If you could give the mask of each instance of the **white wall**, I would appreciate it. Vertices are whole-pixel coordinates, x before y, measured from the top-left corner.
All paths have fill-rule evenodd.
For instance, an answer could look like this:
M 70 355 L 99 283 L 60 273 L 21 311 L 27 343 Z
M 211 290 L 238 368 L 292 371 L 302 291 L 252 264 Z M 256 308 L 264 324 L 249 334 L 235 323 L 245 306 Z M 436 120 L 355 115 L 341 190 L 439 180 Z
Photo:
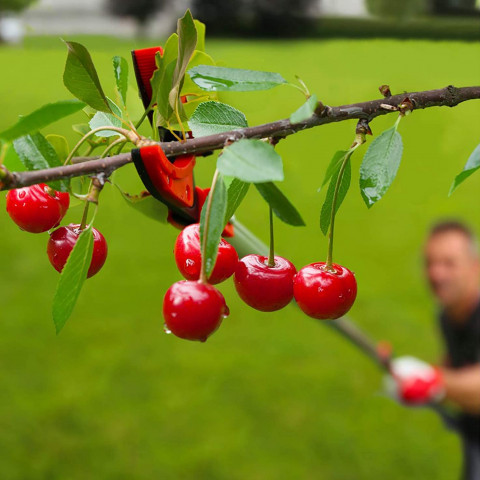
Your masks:
M 90 34 L 101 34 L 121 36 L 133 36 L 136 32 L 136 23 L 130 19 L 121 19 L 108 14 L 105 7 L 105 0 L 38 0 L 33 6 L 22 14 L 22 18 L 29 34 L 52 34 L 57 35 L 77 33 Z M 159 37 L 167 35 L 175 29 L 175 20 L 183 14 L 185 10 L 190 4 L 190 0 L 173 0 L 167 11 L 158 13 L 152 20 L 146 30 L 146 34 L 152 37 Z M 367 16 L 364 0 L 319 0 L 318 8 L 313 9 L 312 15 L 349 16 Z
M 365 4 L 365 0 L 320 0 L 320 6 L 319 11 L 320 15 L 335 16 L 367 16 L 368 14 Z M 394 1 L 402 1 L 400 0 L 391 0 Z

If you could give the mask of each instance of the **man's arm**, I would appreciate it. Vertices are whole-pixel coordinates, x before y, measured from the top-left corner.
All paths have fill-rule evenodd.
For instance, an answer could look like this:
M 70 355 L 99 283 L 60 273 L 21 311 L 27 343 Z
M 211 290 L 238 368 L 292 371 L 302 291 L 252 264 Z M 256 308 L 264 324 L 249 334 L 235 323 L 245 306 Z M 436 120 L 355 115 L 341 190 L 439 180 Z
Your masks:
M 474 414 L 480 414 L 480 364 L 478 364 L 457 369 L 445 368 L 441 369 L 445 386 L 446 394 L 446 398 L 454 402 L 459 406 L 467 413 Z

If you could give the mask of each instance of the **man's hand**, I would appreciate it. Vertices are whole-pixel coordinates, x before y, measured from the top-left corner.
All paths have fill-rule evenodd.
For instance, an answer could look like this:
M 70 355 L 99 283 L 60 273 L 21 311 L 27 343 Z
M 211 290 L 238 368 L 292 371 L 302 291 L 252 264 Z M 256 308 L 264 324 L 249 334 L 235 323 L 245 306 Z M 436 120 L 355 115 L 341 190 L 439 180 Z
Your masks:
M 386 378 L 385 385 L 387 392 L 396 399 L 401 402 L 410 405 L 422 405 L 439 402 L 445 397 L 445 389 L 443 376 L 440 370 L 414 357 L 405 356 L 394 359 L 391 363 L 391 374 Z

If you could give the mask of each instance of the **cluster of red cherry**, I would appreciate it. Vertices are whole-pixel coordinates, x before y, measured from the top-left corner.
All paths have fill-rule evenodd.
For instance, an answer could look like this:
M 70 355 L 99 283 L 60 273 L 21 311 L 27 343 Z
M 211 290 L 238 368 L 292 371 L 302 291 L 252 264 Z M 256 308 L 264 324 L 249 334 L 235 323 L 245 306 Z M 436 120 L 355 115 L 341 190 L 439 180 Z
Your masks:
M 58 226 L 68 210 L 70 202 L 70 197 L 68 193 L 59 192 L 44 184 L 38 184 L 33 186 L 10 190 L 6 195 L 6 209 L 13 221 L 23 230 L 33 233 L 43 233 Z M 80 224 L 70 224 L 59 228 L 51 232 L 47 247 L 47 253 L 51 264 L 60 273 L 77 241 L 82 229 Z M 107 255 L 107 243 L 102 234 L 92 227 L 94 242 L 92 259 L 87 276 L 90 277 L 96 274 L 104 265 Z
M 341 317 L 350 309 L 356 298 L 357 286 L 354 274 L 348 269 L 337 264 L 328 267 L 325 262 L 312 263 L 302 268 L 298 273 L 294 265 L 288 260 L 279 256 L 274 256 L 274 262 L 270 262 L 268 257 L 250 254 L 239 260 L 235 248 L 222 238 L 219 246 L 217 259 L 208 283 L 199 280 L 201 267 L 201 251 L 199 229 L 199 223 L 185 227 L 177 238 L 174 250 L 175 261 L 180 272 L 186 279 L 175 283 L 169 288 L 164 297 L 163 310 L 166 331 L 184 339 L 204 341 L 217 330 L 223 320 L 229 313 L 224 297 L 213 285 L 222 282 L 233 275 L 235 288 L 242 300 L 255 309 L 266 312 L 272 312 L 283 308 L 295 298 L 298 305 L 307 315 L 319 319 L 333 319 Z
M 272 263 L 268 257 L 259 255 L 249 255 L 239 260 L 235 248 L 225 240 L 221 238 L 217 259 L 208 283 L 199 280 L 202 262 L 199 229 L 199 223 L 184 228 L 177 238 L 174 250 L 175 261 L 181 273 L 187 279 L 171 285 L 164 298 L 163 309 L 166 330 L 183 339 L 204 341 L 219 327 L 222 321 L 229 313 L 224 297 L 213 285 L 224 281 L 233 275 L 236 290 L 244 302 L 255 309 L 266 312 L 272 312 L 283 308 L 295 298 L 298 305 L 307 315 L 319 319 L 335 319 L 345 314 L 351 307 L 356 297 L 357 287 L 354 275 L 350 270 L 337 264 L 328 267 L 325 262 L 313 263 L 304 267 L 298 272 L 290 260 L 275 255 Z M 6 209 L 13 221 L 23 230 L 33 233 L 40 233 L 56 228 L 50 235 L 47 247 L 48 258 L 55 269 L 61 272 L 82 230 L 82 224 L 71 224 L 57 228 L 67 211 L 70 202 L 69 194 L 56 191 L 44 183 L 8 191 Z M 94 241 L 92 258 L 87 277 L 95 275 L 104 265 L 107 255 L 107 242 L 98 229 L 92 228 Z

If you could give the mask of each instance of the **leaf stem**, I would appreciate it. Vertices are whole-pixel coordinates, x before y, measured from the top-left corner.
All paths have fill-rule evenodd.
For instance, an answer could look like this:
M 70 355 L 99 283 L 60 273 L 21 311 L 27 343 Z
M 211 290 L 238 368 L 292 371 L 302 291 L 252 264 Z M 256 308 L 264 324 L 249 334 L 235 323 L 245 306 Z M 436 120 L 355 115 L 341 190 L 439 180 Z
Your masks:
M 295 75 L 296 78 L 299 83 L 303 88 L 303 90 L 307 98 L 308 99 L 311 95 L 309 90 L 306 84 L 305 83 L 299 76 Z
M 99 158 L 105 158 L 110 151 L 118 145 L 122 144 L 121 146 L 128 141 L 125 137 L 121 137 L 123 138 L 120 138 L 111 143 L 103 152 Z M 119 153 L 118 151 L 117 154 Z
M 284 85 L 292 87 L 300 91 L 306 98 L 307 100 L 309 97 L 309 93 L 308 93 L 301 87 L 300 86 L 293 83 L 288 82 L 284 84 Z
M 0 155 L 0 165 L 3 165 L 4 159 L 5 159 L 8 148 L 8 144 L 6 143 L 4 143 L 1 148 Z
M 178 123 L 179 123 L 181 130 L 183 138 L 183 141 L 186 141 L 186 133 L 184 128 L 183 123 L 181 120 L 178 109 L 178 103 L 179 99 L 177 99 L 177 101 L 175 111 L 175 115 Z
M 394 125 L 395 130 L 397 131 L 398 129 L 399 124 L 404 115 L 402 115 L 400 114 L 397 119 Z
M 199 280 L 202 283 L 207 283 L 206 270 L 206 260 L 207 241 L 209 225 L 214 193 L 217 184 L 217 180 L 219 176 L 220 172 L 216 169 L 212 180 L 212 184 L 205 208 L 206 208 L 205 212 L 203 234 L 201 249 L 201 260 L 202 258 Z
M 270 233 L 270 237 L 269 256 L 267 265 L 270 269 L 271 268 L 275 267 L 275 259 L 274 238 L 273 216 L 273 210 L 271 206 L 269 206 L 269 217 Z
M 333 197 L 332 201 L 330 225 L 328 239 L 328 248 L 326 264 L 325 269 L 332 271 L 333 269 L 332 265 L 333 263 L 333 255 L 334 225 L 336 213 L 336 206 L 337 202 L 338 194 L 343 177 L 346 166 L 353 152 L 362 144 L 355 142 L 353 146 L 346 153 L 341 165 L 337 179 L 336 183 Z
M 170 125 L 170 123 L 168 123 L 167 126 L 167 128 L 172 135 L 180 142 L 182 143 L 185 140 L 181 140 L 183 139 L 177 135 Z
M 136 125 L 135 124 L 135 129 L 138 129 L 141 125 L 147 116 L 148 114 L 152 109 L 153 108 L 149 106 L 144 112 L 141 117 L 138 121 Z
M 72 150 L 66 159 L 64 165 L 69 164 L 74 155 L 78 150 L 83 143 L 91 136 L 101 131 L 114 131 L 119 133 L 130 139 L 132 134 L 139 137 L 136 132 L 132 132 L 118 127 L 110 126 L 106 126 L 102 127 L 99 127 L 90 131 L 82 137 Z

